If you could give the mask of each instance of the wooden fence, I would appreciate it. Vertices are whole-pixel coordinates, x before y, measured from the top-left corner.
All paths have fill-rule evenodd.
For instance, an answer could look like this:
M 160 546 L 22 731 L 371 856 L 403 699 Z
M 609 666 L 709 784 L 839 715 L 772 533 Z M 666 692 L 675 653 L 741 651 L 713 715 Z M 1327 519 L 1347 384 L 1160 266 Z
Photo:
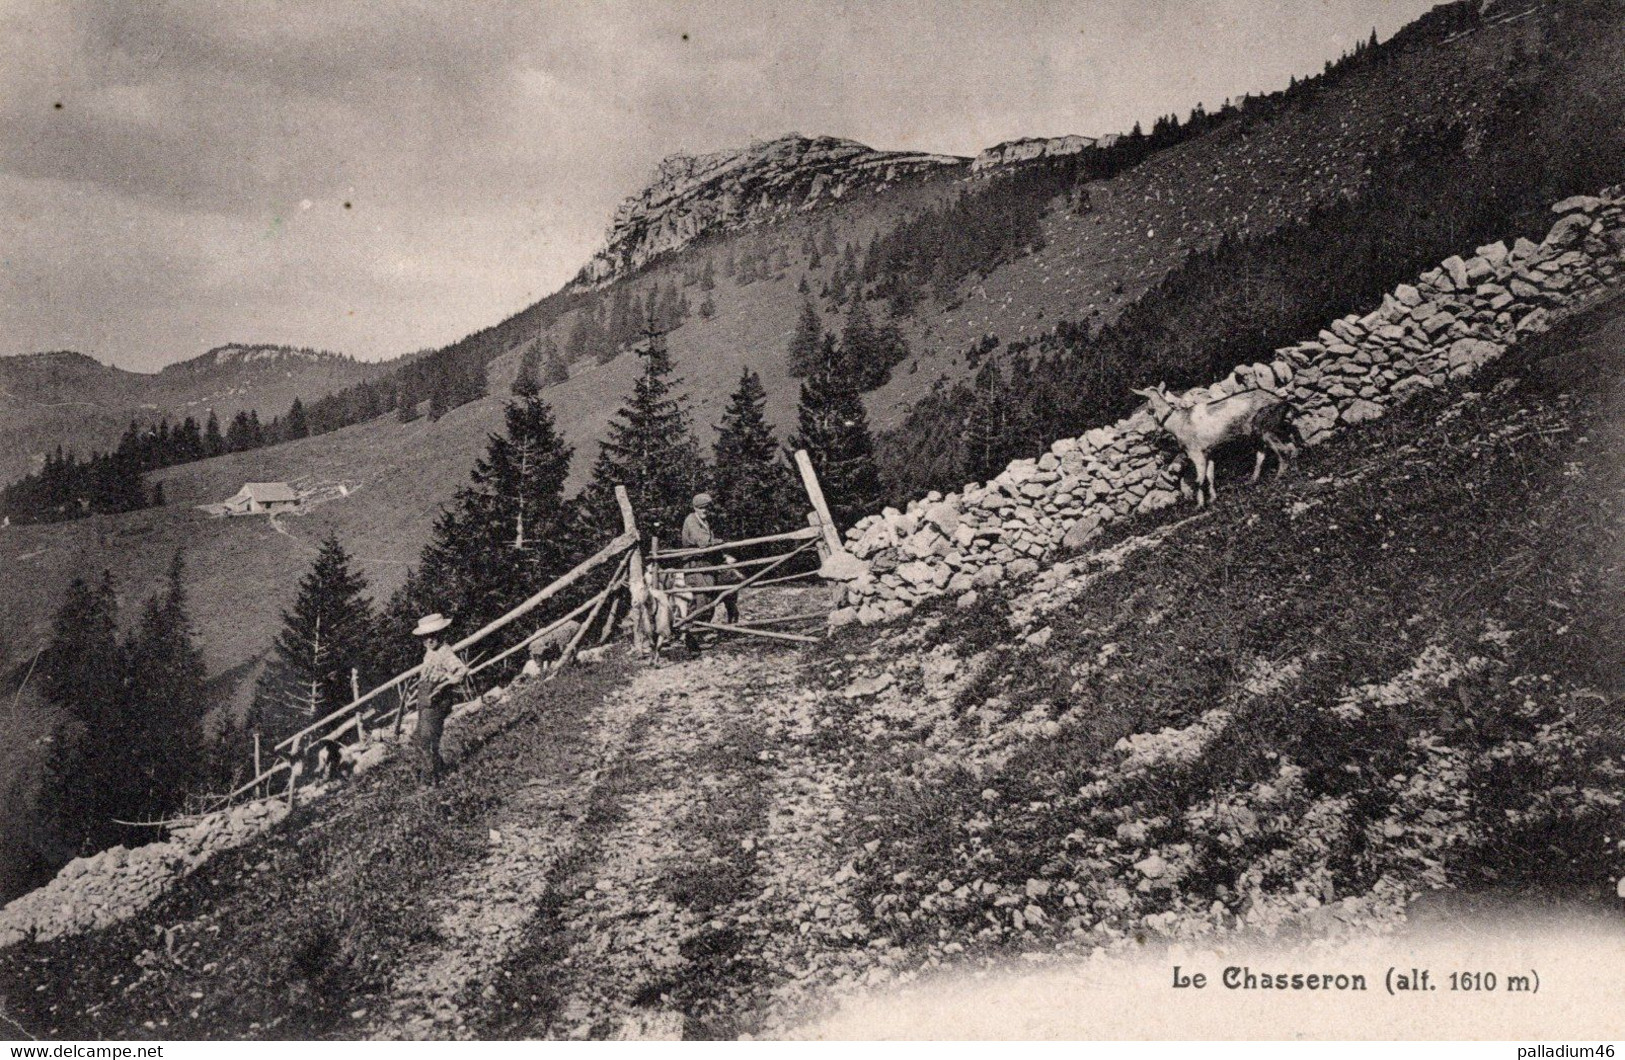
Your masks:
M 810 525 L 780 533 L 696 547 L 662 549 L 658 539 L 652 540 L 648 559 L 660 588 L 689 605 L 671 619 L 672 635 L 702 629 L 713 633 L 792 642 L 814 642 L 822 638 L 805 628 L 800 633 L 778 627 L 827 622 L 829 608 L 785 615 L 767 616 L 725 624 L 715 620 L 718 609 L 738 600 L 744 589 L 820 579 L 817 568 L 787 569 L 797 558 L 815 550 L 822 559 L 843 547 L 808 455 L 804 450 L 795 453 L 795 462 L 813 510 L 809 514 Z M 734 559 L 731 553 L 769 545 L 788 545 L 787 549 L 746 559 Z
M 551 671 L 556 673 L 573 660 L 583 640 L 618 589 L 631 585 L 632 572 L 641 573 L 638 532 L 631 520 L 631 508 L 623 487 L 615 488 L 623 519 L 623 532 L 590 557 L 507 612 L 451 645 L 459 654 L 514 623 L 608 563 L 618 561 L 606 586 L 567 614 L 539 628 L 518 643 L 470 668 L 469 677 L 496 664 L 586 614 Z M 411 699 L 410 683 L 423 669 L 419 663 L 297 731 L 274 745 L 279 759 L 263 770 L 256 761 L 255 775 L 226 794 L 211 799 L 213 810 L 266 786 L 281 773 L 290 772 L 301 751 L 317 741 L 342 738 L 353 730 L 358 733 L 393 723 L 397 729 Z M 398 692 L 392 704 L 385 707 L 379 697 L 390 691 Z
M 679 575 L 731 575 L 727 583 L 681 589 L 701 601 L 672 623 L 673 631 L 696 629 L 782 641 L 807 642 L 819 639 L 809 632 L 778 628 L 827 619 L 828 608 L 728 625 L 714 621 L 716 610 L 743 590 L 819 578 L 817 568 L 780 572 L 797 557 L 816 549 L 825 559 L 843 547 L 807 453 L 798 450 L 794 460 L 812 506 L 808 526 L 773 535 L 694 548 L 660 549 L 658 539 L 651 542 L 646 573 L 635 514 L 624 486 L 614 489 L 622 520 L 622 532 L 587 559 L 499 617 L 451 645 L 460 654 L 515 623 L 605 565 L 615 565 L 605 586 L 566 614 L 551 621 L 509 647 L 469 668 L 470 677 L 507 659 L 581 619 L 547 677 L 569 666 L 601 616 L 599 644 L 613 633 L 624 587 L 630 607 L 633 642 L 639 653 L 658 647 L 648 575 L 658 587 Z M 278 775 L 289 772 L 287 792 L 291 800 L 295 786 L 294 763 L 313 742 L 341 739 L 354 731 L 357 739 L 381 726 L 393 724 L 398 733 L 412 696 L 412 683 L 421 671 L 421 663 L 361 694 L 358 688 L 351 701 L 275 744 L 276 761 L 264 769 L 256 738 L 253 777 L 227 793 L 204 800 L 208 813 L 250 793 L 265 790 Z M 705 557 L 774 544 L 791 546 L 771 555 L 724 563 L 704 562 Z M 667 563 L 683 565 L 663 571 Z

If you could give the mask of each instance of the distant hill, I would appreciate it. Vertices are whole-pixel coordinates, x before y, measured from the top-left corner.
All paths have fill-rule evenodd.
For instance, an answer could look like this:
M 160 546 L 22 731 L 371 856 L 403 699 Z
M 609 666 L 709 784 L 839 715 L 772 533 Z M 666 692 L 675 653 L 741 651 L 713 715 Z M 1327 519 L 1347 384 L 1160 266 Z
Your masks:
M 332 352 L 263 344 L 227 344 L 153 373 L 133 372 L 107 365 L 79 352 L 61 351 L 0 357 L 0 485 L 37 470 L 47 452 L 59 445 L 86 457 L 92 449 L 106 451 L 114 446 L 133 418 L 147 425 L 167 416 L 174 423 L 192 415 L 202 425 L 212 409 L 225 426 L 238 410 L 257 410 L 265 420 L 285 412 L 296 396 L 307 404 L 328 393 L 387 373 L 394 362 L 366 363 Z
M 491 395 L 453 409 L 437 422 L 382 416 L 326 435 L 158 471 L 170 507 L 123 517 L 96 517 L 58 530 L 29 527 L 0 531 L 0 579 L 16 627 L 10 664 L 46 635 L 53 605 L 70 576 L 109 567 L 132 602 L 154 588 L 169 551 L 188 549 L 199 629 L 212 675 L 234 670 L 262 654 L 320 535 L 331 527 L 385 596 L 415 561 L 438 509 L 464 481 L 488 434 L 500 428 L 503 400 L 524 350 L 550 346 L 568 365 L 568 379 L 544 390 L 576 455 L 572 484 L 582 484 L 609 418 L 631 388 L 637 359 L 616 347 L 589 357 L 571 346 L 583 318 L 609 321 L 618 302 L 646 304 L 655 291 L 691 305 L 667 341 L 706 445 L 744 366 L 758 370 L 768 393 L 768 416 L 782 435 L 793 427 L 798 384 L 785 370 L 785 347 L 804 296 L 836 327 L 861 286 L 872 290 L 887 277 L 863 275 L 871 246 L 939 211 L 956 209 L 979 224 L 982 255 L 970 272 L 904 277 L 919 296 L 895 322 L 914 351 L 869 402 L 877 428 L 899 428 L 915 408 L 976 371 L 972 350 L 1044 336 L 1060 320 L 1099 322 L 1115 319 L 1190 255 L 1232 238 L 1274 232 L 1324 205 L 1393 190 L 1372 186 L 1373 160 L 1444 126 L 1459 128 L 1464 153 L 1483 141 L 1493 115 L 1519 112 L 1508 70 L 1529 69 L 1542 54 L 1549 101 L 1518 120 L 1543 123 L 1549 150 L 1532 164 L 1557 167 L 1618 140 L 1624 93 L 1616 75 L 1622 30 L 1585 5 L 1473 4 L 1443 6 L 1383 44 L 1292 90 L 1237 103 L 1106 179 L 1089 179 L 1091 161 L 1133 137 L 1062 150 L 1003 145 L 994 164 L 973 175 L 968 160 L 889 154 L 833 140 L 849 163 L 816 159 L 817 138 L 795 137 L 672 169 L 624 206 L 596 266 L 565 289 L 431 356 L 465 357 L 486 371 Z M 386 366 L 230 354 L 142 379 L 172 395 L 171 413 L 234 400 L 268 415 L 283 410 L 304 381 L 317 393 L 345 375 L 390 371 Z M 348 484 L 352 492 L 274 530 L 263 519 L 210 521 L 190 507 L 228 497 L 245 481 Z M 94 381 L 57 384 L 52 401 L 80 401 L 61 419 L 105 417 L 112 438 L 128 419 L 128 408 L 95 396 L 136 385 L 87 357 L 40 354 L 32 374 Z M 733 183 L 756 194 L 769 175 L 791 195 L 786 209 L 758 196 L 749 210 L 725 211 Z M 813 195 L 819 172 L 845 173 L 851 192 Z M 0 460 L 23 448 L 9 416 L 0 429 Z M 952 422 L 915 441 L 945 451 Z M 5 373 L 30 358 L 0 360 L 0 387 L 18 389 Z M 928 268 L 946 249 L 929 243 L 916 256 Z M 1560 138 L 1568 122 L 1580 122 L 1593 136 Z M 1007 215 L 1023 222 L 1015 234 L 995 222 Z

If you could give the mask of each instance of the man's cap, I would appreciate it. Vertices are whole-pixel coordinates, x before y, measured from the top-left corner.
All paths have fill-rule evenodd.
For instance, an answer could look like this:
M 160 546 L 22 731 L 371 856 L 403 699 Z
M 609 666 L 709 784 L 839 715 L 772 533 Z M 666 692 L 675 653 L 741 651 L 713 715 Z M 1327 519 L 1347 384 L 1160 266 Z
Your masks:
M 693 508 L 698 509 L 706 508 L 712 505 L 713 500 L 710 494 L 701 492 L 693 498 L 692 504 Z
M 438 612 L 422 617 L 411 633 L 415 636 L 424 636 L 442 631 L 451 625 L 452 621 Z

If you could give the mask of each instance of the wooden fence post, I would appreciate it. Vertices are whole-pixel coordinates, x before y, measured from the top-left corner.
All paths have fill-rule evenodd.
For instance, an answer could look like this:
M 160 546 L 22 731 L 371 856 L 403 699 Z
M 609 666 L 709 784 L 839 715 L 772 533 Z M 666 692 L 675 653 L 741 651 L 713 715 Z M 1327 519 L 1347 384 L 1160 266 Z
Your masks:
M 825 544 L 833 554 L 844 551 L 844 546 L 832 516 L 828 508 L 820 485 L 807 452 L 803 449 L 795 452 L 795 461 L 808 496 L 818 517 Z
M 614 491 L 623 522 L 623 533 L 634 535 L 634 540 L 630 550 L 629 587 L 634 647 L 640 653 L 646 653 L 650 646 L 648 595 L 640 541 L 635 538 L 638 533 L 634 514 L 628 494 L 624 486 L 617 485 Z

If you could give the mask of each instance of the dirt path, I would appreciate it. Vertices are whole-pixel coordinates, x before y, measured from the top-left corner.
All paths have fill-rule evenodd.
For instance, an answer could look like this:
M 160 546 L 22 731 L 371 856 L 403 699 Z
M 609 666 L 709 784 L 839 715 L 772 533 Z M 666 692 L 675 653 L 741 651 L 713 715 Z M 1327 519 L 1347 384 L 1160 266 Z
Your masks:
M 828 974 L 821 954 L 833 939 L 858 946 L 856 909 L 838 895 L 844 885 L 833 832 L 842 820 L 848 760 L 826 753 L 832 720 L 817 715 L 818 694 L 801 689 L 797 651 L 717 650 L 643 670 L 581 725 L 591 751 L 524 766 L 539 772 L 497 815 L 490 856 L 466 871 L 438 905 L 440 943 L 425 948 L 429 958 L 398 975 L 389 1003 L 380 1007 L 370 1033 L 378 1037 L 435 1038 L 515 1037 L 602 1038 L 734 1037 Z
M 480 984 L 502 962 L 548 888 L 560 859 L 574 848 L 596 778 L 621 756 L 643 706 L 633 696 L 611 695 L 581 727 L 584 743 L 578 747 L 557 746 L 547 760 L 535 764 L 536 774 L 495 817 L 489 856 L 463 871 L 433 907 L 440 944 L 429 948 L 426 959 L 403 970 L 396 978 L 389 1001 L 369 1024 L 368 1037 L 389 1039 L 468 1038 L 465 1010 L 472 984 Z
M 524 765 L 536 774 L 493 817 L 490 853 L 450 882 L 433 906 L 434 942 L 395 978 L 388 1000 L 369 1019 L 368 1036 L 392 1039 L 468 1039 L 502 1033 L 566 1038 L 675 1037 L 685 1032 L 735 1033 L 739 1013 L 719 1010 L 761 1001 L 761 976 L 735 965 L 745 942 L 802 950 L 809 939 L 780 940 L 783 917 L 829 918 L 831 909 L 814 896 L 820 876 L 833 874 L 823 826 L 841 817 L 834 785 L 818 775 L 817 757 L 788 750 L 820 731 L 807 714 L 814 697 L 798 690 L 795 651 L 727 651 L 650 667 L 603 701 L 580 725 L 581 743 Z

